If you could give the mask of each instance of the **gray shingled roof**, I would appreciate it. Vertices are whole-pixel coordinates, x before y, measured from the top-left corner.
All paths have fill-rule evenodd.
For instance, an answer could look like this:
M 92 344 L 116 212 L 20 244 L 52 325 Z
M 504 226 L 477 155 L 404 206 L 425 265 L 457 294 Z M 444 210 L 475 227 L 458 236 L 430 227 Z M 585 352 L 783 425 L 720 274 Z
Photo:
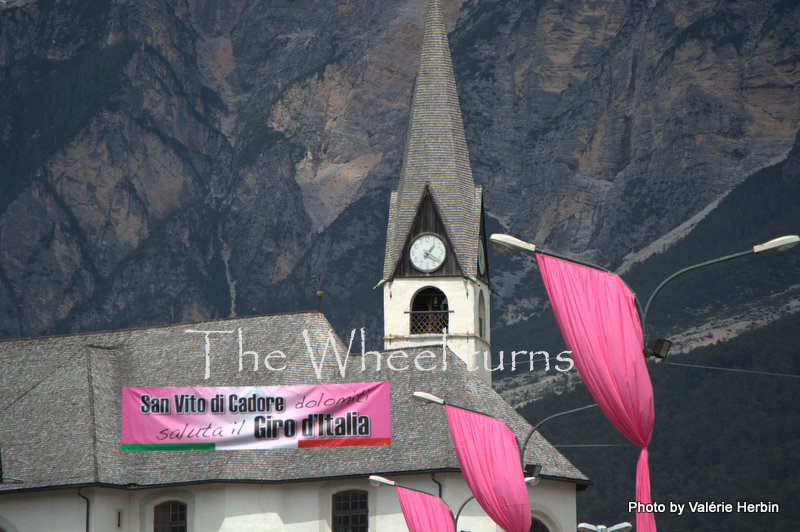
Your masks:
M 419 63 L 413 96 L 400 179 L 396 190 L 391 196 L 383 279 L 392 278 L 426 186 L 429 187 L 454 249 L 455 255 L 465 275 L 477 276 L 477 258 L 481 220 L 482 188 L 475 186 L 471 170 L 448 42 L 439 0 L 429 0 Z
M 420 371 L 411 366 L 408 371 L 377 370 L 370 355 L 363 373 L 359 356 L 353 357 L 343 378 L 333 358 L 327 358 L 318 381 L 301 332 L 307 330 L 316 354 L 321 353 L 332 328 L 321 313 L 309 312 L 222 320 L 204 323 L 0 342 L 0 442 L 5 477 L 20 479 L 25 483 L 1 485 L 0 491 L 36 489 L 82 485 L 106 485 L 130 488 L 215 481 L 275 482 L 414 472 L 456 470 L 458 466 L 449 436 L 444 408 L 417 404 L 410 397 L 414 390 L 429 391 L 455 403 L 502 418 L 522 440 L 530 427 L 507 403 L 451 353 L 447 352 L 448 371 Z M 123 386 L 223 386 L 278 385 L 383 381 L 391 381 L 392 442 L 390 446 L 230 451 L 166 451 L 124 452 L 120 450 L 121 412 L 121 390 Z M 190 329 L 242 331 L 244 348 L 264 354 L 279 349 L 288 356 L 287 370 L 278 372 L 238 370 L 238 334 L 214 335 L 209 380 L 205 379 L 204 335 L 185 332 Z M 543 475 L 584 484 L 588 479 L 537 433 L 526 454 L 527 463 L 543 463 Z M 412 358 L 420 349 L 406 350 Z M 353 349 L 361 344 L 357 335 Z

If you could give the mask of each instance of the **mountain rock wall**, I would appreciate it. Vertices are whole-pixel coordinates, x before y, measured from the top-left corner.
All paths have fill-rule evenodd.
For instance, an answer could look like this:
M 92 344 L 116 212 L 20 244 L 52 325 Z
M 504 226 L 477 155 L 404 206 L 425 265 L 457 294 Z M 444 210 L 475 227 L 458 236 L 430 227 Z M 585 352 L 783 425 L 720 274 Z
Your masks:
M 366 326 L 373 338 L 380 338 L 380 299 L 371 288 L 380 278 L 389 192 L 397 183 L 426 1 L 369 2 L 365 0 L 246 2 L 128 0 L 12 0 L 0 4 L 0 338 L 137 326 L 315 307 L 317 287 L 324 288 L 323 309 L 341 331 Z M 487 209 L 509 231 L 553 249 L 612 264 L 679 226 L 757 170 L 786 156 L 800 124 L 800 6 L 795 2 L 644 2 L 447 0 L 444 4 L 475 179 L 484 186 Z

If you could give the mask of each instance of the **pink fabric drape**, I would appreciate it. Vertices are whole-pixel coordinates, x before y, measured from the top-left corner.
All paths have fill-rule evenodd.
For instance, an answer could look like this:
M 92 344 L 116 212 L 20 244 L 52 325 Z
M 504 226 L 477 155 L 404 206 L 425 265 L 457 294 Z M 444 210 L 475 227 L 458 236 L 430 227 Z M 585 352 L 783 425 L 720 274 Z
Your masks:
M 458 461 L 467 484 L 477 501 L 491 519 L 507 532 L 528 532 L 531 524 L 531 515 L 527 489 L 525 484 L 519 456 L 520 451 L 514 434 L 501 420 L 449 405 L 445 405 L 451 435 Z
M 537 260 L 558 324 L 576 367 L 591 394 L 610 421 L 624 436 L 641 449 L 637 467 L 636 501 L 646 504 L 651 503 L 647 446 L 650 441 L 654 420 L 653 390 L 643 353 L 643 336 L 634 296 L 618 276 L 593 268 L 537 253 Z M 639 532 L 654 532 L 656 528 L 653 514 L 637 512 L 635 529 Z
M 397 493 L 404 518 L 410 532 L 454 532 L 454 519 L 448 506 L 438 497 L 410 489 L 396 486 Z

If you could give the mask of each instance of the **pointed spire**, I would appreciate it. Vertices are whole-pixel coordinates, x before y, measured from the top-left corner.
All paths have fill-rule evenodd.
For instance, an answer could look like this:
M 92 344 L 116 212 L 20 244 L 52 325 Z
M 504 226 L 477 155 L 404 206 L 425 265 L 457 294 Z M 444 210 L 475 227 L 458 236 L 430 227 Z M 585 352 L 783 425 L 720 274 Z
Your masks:
M 456 257 L 465 275 L 475 275 L 481 215 L 481 188 L 475 187 L 472 175 L 448 41 L 441 8 L 440 0 L 428 0 L 424 33 L 413 96 L 400 179 L 396 191 L 392 193 L 384 270 L 385 280 L 392 277 L 421 199 L 427 184 L 455 250 Z

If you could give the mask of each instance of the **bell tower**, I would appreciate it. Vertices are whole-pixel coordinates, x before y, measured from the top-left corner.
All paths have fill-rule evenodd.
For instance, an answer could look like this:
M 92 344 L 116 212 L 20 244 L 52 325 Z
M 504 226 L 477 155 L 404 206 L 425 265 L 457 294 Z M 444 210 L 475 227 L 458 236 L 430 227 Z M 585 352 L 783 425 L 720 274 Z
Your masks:
M 400 177 L 397 188 L 391 193 L 383 278 L 384 302 L 384 349 L 441 344 L 445 333 L 449 348 L 490 383 L 492 378 L 489 370 L 490 344 L 489 303 L 490 297 L 489 276 L 486 261 L 486 237 L 483 211 L 482 188 L 475 186 L 471 171 L 447 36 L 439 0 L 429 0 Z

